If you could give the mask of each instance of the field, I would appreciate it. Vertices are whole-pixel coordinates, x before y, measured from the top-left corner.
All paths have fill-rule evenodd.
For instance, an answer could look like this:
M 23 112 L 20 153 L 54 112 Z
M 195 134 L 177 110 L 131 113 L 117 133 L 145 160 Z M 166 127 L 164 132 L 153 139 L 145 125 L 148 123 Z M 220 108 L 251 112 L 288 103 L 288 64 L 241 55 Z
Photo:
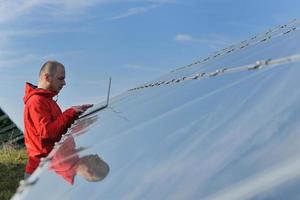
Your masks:
M 19 184 L 20 180 L 24 179 L 23 178 L 24 173 L 24 169 L 26 162 L 27 159 L 26 152 L 23 148 L 19 149 L 16 148 L 12 146 L 6 145 L 6 146 L 0 148 L 0 199 L 3 200 L 10 199 L 15 192 Z

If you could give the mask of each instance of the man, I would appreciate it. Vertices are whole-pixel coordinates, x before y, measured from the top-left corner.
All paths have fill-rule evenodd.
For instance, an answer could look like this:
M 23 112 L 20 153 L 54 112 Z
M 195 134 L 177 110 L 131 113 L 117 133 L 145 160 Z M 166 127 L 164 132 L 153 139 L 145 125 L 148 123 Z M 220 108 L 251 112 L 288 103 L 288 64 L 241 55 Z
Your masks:
M 33 173 L 40 163 L 40 159 L 47 156 L 53 148 L 55 143 L 59 141 L 62 135 L 65 134 L 70 126 L 74 121 L 81 114 L 93 105 L 89 104 L 74 106 L 62 112 L 57 103 L 52 98 L 57 95 L 66 84 L 65 79 L 65 70 L 63 65 L 56 61 L 47 61 L 42 67 L 40 71 L 38 86 L 35 86 L 29 83 L 26 83 L 25 88 L 24 105 L 25 103 L 24 112 L 24 120 L 25 130 L 24 134 L 26 150 L 28 155 L 28 159 L 25 170 L 25 179 Z

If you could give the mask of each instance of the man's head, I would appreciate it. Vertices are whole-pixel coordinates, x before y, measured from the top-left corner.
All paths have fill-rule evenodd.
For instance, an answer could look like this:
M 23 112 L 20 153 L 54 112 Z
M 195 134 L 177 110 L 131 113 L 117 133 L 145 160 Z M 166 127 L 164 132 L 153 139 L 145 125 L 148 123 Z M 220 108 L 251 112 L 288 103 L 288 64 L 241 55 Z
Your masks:
M 60 63 L 56 61 L 47 61 L 41 68 L 39 75 L 39 82 L 38 87 L 41 88 L 52 91 L 58 94 L 65 84 L 66 86 L 65 77 L 65 70 L 63 64 Z

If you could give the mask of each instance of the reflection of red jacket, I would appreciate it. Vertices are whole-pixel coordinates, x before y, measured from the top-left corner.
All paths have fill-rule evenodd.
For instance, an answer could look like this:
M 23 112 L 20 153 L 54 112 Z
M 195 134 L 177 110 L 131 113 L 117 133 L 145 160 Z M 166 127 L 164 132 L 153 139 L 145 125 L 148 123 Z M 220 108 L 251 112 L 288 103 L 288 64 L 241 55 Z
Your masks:
M 78 154 L 76 153 L 75 144 L 73 137 L 69 137 L 64 141 L 63 145 L 59 147 L 59 149 L 55 152 L 54 153 L 53 157 L 49 166 L 49 168 L 55 171 L 58 175 L 62 176 L 65 180 L 71 184 L 73 184 L 75 175 L 76 175 L 76 170 L 77 164 L 79 160 Z
M 46 90 L 37 88 L 29 83 L 26 83 L 25 88 L 25 95 L 23 99 L 25 104 L 24 111 L 24 119 L 25 131 L 24 133 L 25 143 L 28 155 L 28 160 L 25 171 L 30 174 L 36 169 L 39 164 L 41 157 L 47 156 L 52 149 L 54 145 L 54 143 L 60 140 L 62 134 L 64 134 L 73 121 L 76 119 L 77 115 L 75 110 L 71 108 L 62 113 L 59 107 L 56 102 L 52 99 L 56 94 L 53 92 Z

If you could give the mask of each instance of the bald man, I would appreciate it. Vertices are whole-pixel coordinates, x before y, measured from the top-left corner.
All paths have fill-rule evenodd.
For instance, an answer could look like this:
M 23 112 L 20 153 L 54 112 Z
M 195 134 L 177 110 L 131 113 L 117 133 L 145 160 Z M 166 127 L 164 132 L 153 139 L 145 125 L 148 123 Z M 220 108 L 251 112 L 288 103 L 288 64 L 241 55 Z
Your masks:
M 82 113 L 92 106 L 92 104 L 87 104 L 78 106 L 74 106 L 62 112 L 57 103 L 53 99 L 66 84 L 65 79 L 65 70 L 64 65 L 56 61 L 47 61 L 42 67 L 39 74 L 39 78 L 38 87 L 27 82 L 25 86 L 24 107 L 24 134 L 26 150 L 28 155 L 28 160 L 25 169 L 25 179 L 29 177 L 33 173 L 40 163 L 40 159 L 47 156 L 53 148 L 55 143 L 59 141 L 62 135 L 65 134 L 70 126 L 78 117 Z

